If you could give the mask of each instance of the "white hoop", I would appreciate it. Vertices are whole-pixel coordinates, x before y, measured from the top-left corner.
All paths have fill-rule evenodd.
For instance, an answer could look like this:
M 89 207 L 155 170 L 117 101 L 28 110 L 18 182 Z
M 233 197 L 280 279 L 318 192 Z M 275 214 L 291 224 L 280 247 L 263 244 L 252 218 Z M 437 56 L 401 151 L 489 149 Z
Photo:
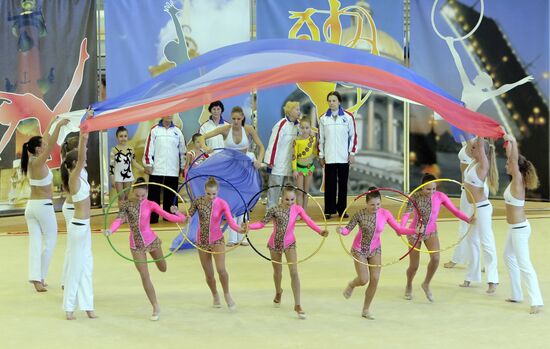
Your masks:
M 453 38 L 453 42 L 460 41 L 464 40 L 470 37 L 478 28 L 483 18 L 484 12 L 484 0 L 481 0 L 480 16 L 479 17 L 478 21 L 472 30 L 465 35 L 461 37 L 457 38 Z M 431 12 L 431 21 L 432 27 L 437 35 L 441 38 L 441 39 L 446 40 L 444 36 L 440 33 L 435 25 L 435 18 L 434 20 L 435 9 L 439 0 L 435 0 L 432 7 Z

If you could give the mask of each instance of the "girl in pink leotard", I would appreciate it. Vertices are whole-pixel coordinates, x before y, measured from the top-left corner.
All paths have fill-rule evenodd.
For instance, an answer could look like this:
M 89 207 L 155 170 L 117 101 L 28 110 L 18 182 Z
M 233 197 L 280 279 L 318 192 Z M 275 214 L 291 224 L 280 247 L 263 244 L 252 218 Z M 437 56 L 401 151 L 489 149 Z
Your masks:
M 220 299 L 217 290 L 212 260 L 213 258 L 216 265 L 216 269 L 223 289 L 225 300 L 229 309 L 236 310 L 236 305 L 231 296 L 229 290 L 229 276 L 225 266 L 225 244 L 222 232 L 220 228 L 222 216 L 223 215 L 231 228 L 234 230 L 242 233 L 244 231 L 234 220 L 227 202 L 217 196 L 219 191 L 219 184 L 212 176 L 205 182 L 205 195 L 198 198 L 192 202 L 189 211 L 189 215 L 193 216 L 197 211 L 199 216 L 199 229 L 196 236 L 196 245 L 200 248 L 198 251 L 201 264 L 205 274 L 207 284 L 212 292 L 214 308 L 221 308 Z M 215 253 L 209 253 L 204 251 L 211 251 Z
M 348 285 L 344 291 L 343 294 L 346 299 L 350 298 L 355 287 L 368 285 L 365 295 L 362 316 L 373 321 L 374 318 L 369 309 L 377 288 L 381 268 L 376 265 L 381 265 L 381 245 L 380 236 L 387 222 L 398 234 L 405 235 L 411 235 L 416 234 L 416 231 L 399 225 L 389 211 L 381 207 L 381 196 L 379 191 L 367 193 L 366 198 L 367 207 L 354 214 L 346 226 L 339 229 L 339 233 L 343 235 L 349 235 L 355 226 L 359 223 L 359 230 L 355 238 L 351 249 L 351 253 L 355 258 L 354 262 L 357 275 Z M 375 190 L 377 187 L 369 187 L 369 191 Z
M 161 241 L 150 227 L 150 217 L 153 212 L 172 222 L 183 222 L 186 218 L 183 214 L 178 212 L 177 206 L 172 206 L 171 210 L 173 214 L 164 211 L 157 203 L 147 200 L 148 189 L 146 184 L 138 186 L 146 181 L 140 176 L 134 183 L 138 185 L 133 190 L 136 200 L 121 201 L 121 205 L 118 217 L 104 233 L 108 236 L 116 232 L 123 223 L 128 223 L 130 227 L 129 244 L 136 268 L 140 275 L 147 296 L 153 307 L 153 312 L 150 320 L 155 321 L 159 320 L 160 308 L 156 296 L 155 290 L 150 278 L 146 254 L 149 253 L 156 261 L 157 268 L 162 272 L 166 271 L 167 267 L 161 245 Z
M 268 210 L 262 220 L 249 225 L 249 230 L 255 230 L 263 228 L 268 222 L 273 221 L 274 223 L 273 231 L 268 241 L 267 247 L 269 248 L 272 262 L 276 295 L 273 301 L 275 307 L 280 306 L 282 291 L 281 285 L 282 273 L 282 255 L 285 254 L 288 263 L 291 280 L 291 285 L 294 296 L 295 305 L 294 309 L 300 319 L 305 319 L 305 313 L 301 307 L 300 300 L 300 283 L 297 266 L 296 238 L 294 232 L 297 218 L 301 217 L 306 224 L 317 233 L 323 236 L 327 236 L 328 232 L 323 230 L 310 218 L 302 207 L 296 204 L 296 195 L 295 190 L 291 187 L 284 187 L 283 192 L 282 203 Z
M 436 223 L 441 206 L 445 206 L 454 216 L 468 223 L 472 221 L 474 217 L 469 217 L 457 208 L 445 194 L 436 190 L 436 183 L 430 183 L 411 196 L 416 202 L 426 228 L 422 230 L 420 240 L 412 236 L 408 236 L 410 245 L 416 243 L 415 248 L 420 249 L 422 241 L 428 250 L 435 251 L 440 250 L 440 245 L 437 233 L 437 227 Z M 405 299 L 412 300 L 412 283 L 419 266 L 420 252 L 415 249 L 409 255 L 409 266 L 406 273 L 407 281 L 405 292 Z M 427 269 L 426 276 L 421 286 L 430 302 L 434 301 L 430 288 L 430 283 L 439 265 L 440 256 L 439 252 L 429 253 L 430 259 Z M 401 222 L 402 226 L 406 224 L 413 210 L 412 202 L 408 202 L 407 207 L 407 211 L 402 218 Z M 422 179 L 422 184 L 435 180 L 435 176 L 425 173 Z M 418 218 L 415 214 L 410 227 L 418 227 L 420 223 Z

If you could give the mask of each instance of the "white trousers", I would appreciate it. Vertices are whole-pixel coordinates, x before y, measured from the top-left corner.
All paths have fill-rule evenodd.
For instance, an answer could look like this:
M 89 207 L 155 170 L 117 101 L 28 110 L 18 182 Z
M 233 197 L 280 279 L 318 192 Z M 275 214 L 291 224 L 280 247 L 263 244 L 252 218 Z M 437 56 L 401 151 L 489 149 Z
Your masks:
M 279 204 L 280 194 L 281 196 L 282 187 L 272 188 L 268 189 L 267 198 L 267 209 L 273 208 Z M 288 176 L 276 175 L 270 174 L 268 181 L 268 186 L 283 185 L 293 185 L 293 176 Z
M 67 229 L 67 235 L 68 233 L 68 229 L 74 216 L 74 205 L 71 203 L 67 203 L 66 200 L 62 206 L 62 211 Z M 68 238 L 67 238 L 65 251 L 63 268 L 62 272 L 61 283 L 63 285 L 65 285 L 65 277 L 67 274 L 68 265 L 69 247 Z
M 48 274 L 48 270 L 56 243 L 57 237 L 57 223 L 55 214 L 53 204 L 51 199 L 42 199 L 38 200 L 28 200 L 25 211 L 25 218 L 27 223 L 29 234 L 29 270 L 28 281 L 38 281 L 45 280 Z
M 244 234 L 240 234 L 232 229 L 229 226 L 227 227 L 228 231 L 228 242 L 233 243 L 239 243 L 243 240 L 244 236 Z M 244 221 L 244 215 L 239 216 L 233 217 L 236 223 L 239 225 Z
M 65 280 L 63 299 L 63 307 L 64 311 L 71 312 L 75 311 L 77 306 L 82 310 L 90 311 L 94 310 L 93 299 L 93 285 L 92 281 L 93 267 L 93 260 L 91 246 L 91 239 L 90 220 L 73 218 L 68 227 L 68 243 L 69 247 L 68 264 Z
M 527 219 L 524 223 L 510 224 L 504 252 L 504 260 L 507 267 L 512 289 L 511 299 L 517 301 L 523 301 L 523 294 L 521 284 L 521 279 L 523 278 L 532 306 L 542 306 L 543 302 L 539 286 L 537 275 L 531 262 L 530 257 L 528 241 L 531 234 L 531 227 Z
M 468 264 L 468 253 L 469 249 L 468 245 L 469 241 L 467 238 L 463 238 L 468 231 L 469 224 L 459 219 L 458 239 L 462 239 L 461 241 L 455 248 L 451 261 L 456 264 Z M 473 206 L 468 201 L 467 196 L 467 192 L 462 188 L 460 199 L 460 210 L 466 214 L 467 216 L 471 216 L 473 212 Z
M 472 282 L 481 282 L 480 244 L 486 268 L 487 283 L 499 283 L 498 268 L 495 239 L 492 227 L 492 216 L 493 208 L 489 200 L 476 203 L 476 218 L 470 234 L 467 238 L 469 252 L 468 256 L 469 266 L 464 280 Z

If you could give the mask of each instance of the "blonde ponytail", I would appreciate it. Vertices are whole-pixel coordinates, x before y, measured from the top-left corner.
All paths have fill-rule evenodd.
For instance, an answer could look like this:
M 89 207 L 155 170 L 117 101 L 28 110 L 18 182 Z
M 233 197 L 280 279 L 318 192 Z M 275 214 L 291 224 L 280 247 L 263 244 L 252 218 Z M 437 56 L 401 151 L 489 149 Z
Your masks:
M 493 140 L 489 140 L 486 144 L 488 145 L 488 153 L 487 155 L 489 163 L 488 183 L 490 192 L 494 195 L 496 194 L 499 188 L 499 177 L 497 165 L 496 160 L 495 148 Z
M 518 165 L 523 181 L 525 188 L 529 190 L 533 190 L 538 188 L 540 184 L 536 169 L 533 164 L 522 155 L 520 155 L 518 159 Z

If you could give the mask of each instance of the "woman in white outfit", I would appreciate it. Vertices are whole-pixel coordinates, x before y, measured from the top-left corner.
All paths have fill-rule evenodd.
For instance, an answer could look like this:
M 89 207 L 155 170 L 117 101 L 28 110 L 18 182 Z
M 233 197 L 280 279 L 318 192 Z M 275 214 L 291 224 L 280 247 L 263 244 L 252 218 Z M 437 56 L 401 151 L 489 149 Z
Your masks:
M 488 199 L 488 193 L 487 186 L 494 195 L 498 189 L 498 176 L 495 153 L 494 144 L 490 143 L 482 138 L 477 138 L 473 141 L 471 150 L 473 161 L 466 169 L 464 173 L 464 185 L 473 195 L 475 202 L 477 216 L 468 239 L 469 257 L 469 264 L 464 281 L 460 286 L 463 287 L 469 287 L 471 282 L 481 282 L 480 245 L 483 252 L 483 256 L 486 267 L 486 273 L 488 285 L 487 294 L 495 294 L 499 281 L 496 248 L 495 240 L 492 228 L 492 215 L 493 209 L 492 205 Z
M 512 135 L 504 135 L 507 156 L 506 171 L 511 177 L 511 181 L 504 193 L 507 223 L 509 227 L 504 254 L 504 260 L 507 267 L 513 294 L 506 301 L 514 303 L 522 302 L 523 298 L 521 281 L 523 277 L 531 302 L 530 314 L 539 313 L 543 306 L 543 302 L 536 273 L 530 259 L 528 240 L 531 234 L 531 228 L 529 222 L 526 218 L 524 208 L 526 189 L 532 190 L 540 186 L 536 170 L 532 163 L 519 154 L 516 141 Z
M 72 198 L 74 207 L 74 215 L 68 227 L 68 251 L 63 300 L 63 306 L 68 321 L 76 319 L 74 315 L 77 306 L 86 312 L 89 318 L 95 318 L 93 299 L 93 286 L 92 282 L 93 262 L 91 247 L 90 212 L 90 188 L 87 178 L 87 173 L 85 169 L 88 134 L 81 131 L 78 149 L 68 153 L 62 164 L 61 171 L 63 186 Z
M 455 249 L 452 257 L 450 261 L 444 264 L 444 268 L 454 268 L 458 264 L 467 264 L 468 248 L 468 239 L 464 238 L 464 236 L 468 231 L 469 224 L 459 219 L 459 227 L 458 231 L 459 239 L 462 239 Z M 458 156 L 460 163 L 460 169 L 462 178 L 462 182 L 464 182 L 464 173 L 466 169 L 474 160 L 470 157 L 471 145 L 467 142 L 463 142 L 463 147 L 459 150 Z M 464 212 L 467 216 L 471 216 L 473 213 L 473 206 L 468 201 L 466 189 L 461 188 L 460 205 L 460 211 Z
M 264 159 L 265 149 L 253 126 L 249 125 L 245 125 L 245 117 L 242 108 L 237 106 L 232 108 L 231 115 L 231 124 L 218 127 L 212 131 L 204 135 L 205 140 L 219 135 L 223 135 L 225 148 L 238 150 L 248 155 L 252 160 L 255 168 L 259 170 L 261 163 L 256 159 Z M 238 243 L 243 239 L 244 235 L 240 234 L 229 227 L 229 233 L 227 246 L 233 246 Z M 248 151 L 250 145 L 249 136 L 253 141 L 259 150 L 257 158 L 254 153 Z M 244 219 L 244 215 L 238 217 L 234 217 L 237 224 L 241 224 Z M 243 241 L 241 245 L 246 246 L 249 244 Z
M 65 200 L 62 206 L 62 213 L 64 217 L 66 229 L 68 230 L 68 228 L 74 215 L 74 206 L 71 195 L 66 195 Z M 61 147 L 61 159 L 63 162 L 68 153 L 78 147 L 79 136 L 73 136 L 66 139 Z M 69 249 L 69 245 L 66 241 L 66 246 L 64 258 L 64 262 L 61 281 L 62 281 L 62 290 L 64 287 L 65 281 L 65 277 L 67 273 L 68 263 Z
M 57 237 L 57 223 L 52 200 L 52 185 L 53 175 L 46 163 L 51 154 L 53 146 L 58 138 L 61 127 L 67 124 L 68 120 L 58 122 L 51 137 L 48 132 L 55 118 L 50 123 L 44 136 L 33 136 L 22 146 L 21 165 L 21 171 L 23 175 L 28 175 L 31 191 L 30 198 L 27 202 L 25 213 L 25 219 L 27 223 L 29 234 L 29 280 L 38 292 L 47 292 L 45 280 L 46 279 Z

